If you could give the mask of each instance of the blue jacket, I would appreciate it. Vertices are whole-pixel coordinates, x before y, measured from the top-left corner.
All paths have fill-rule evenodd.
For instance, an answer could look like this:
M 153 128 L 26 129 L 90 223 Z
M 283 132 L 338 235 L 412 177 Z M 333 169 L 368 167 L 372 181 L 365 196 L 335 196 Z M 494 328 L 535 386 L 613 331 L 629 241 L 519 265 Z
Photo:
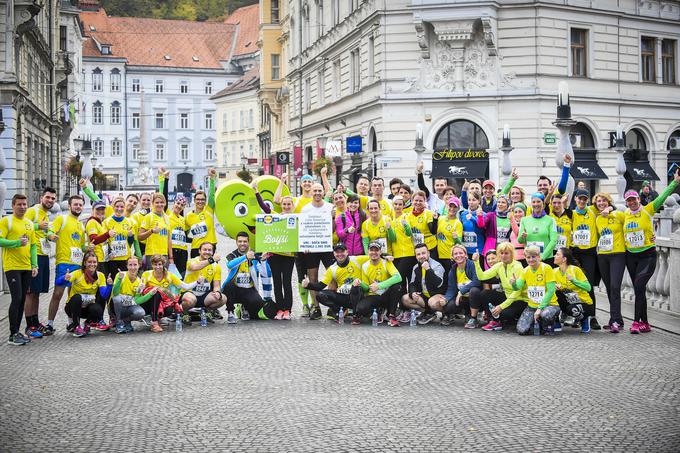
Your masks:
M 445 296 L 446 302 L 455 301 L 459 291 L 464 295 L 468 293 L 473 287 L 481 288 L 481 283 L 477 277 L 474 261 L 467 259 L 465 267 L 465 273 L 470 281 L 459 289 L 457 282 L 457 266 L 454 262 L 449 274 L 448 279 L 448 287 Z

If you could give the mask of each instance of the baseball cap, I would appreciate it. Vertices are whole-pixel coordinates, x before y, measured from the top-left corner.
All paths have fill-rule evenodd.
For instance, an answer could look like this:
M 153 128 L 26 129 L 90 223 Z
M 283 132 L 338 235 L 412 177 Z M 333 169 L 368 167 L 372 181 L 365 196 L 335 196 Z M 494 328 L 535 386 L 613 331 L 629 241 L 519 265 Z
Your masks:
M 382 245 L 378 242 L 376 241 L 374 241 L 370 243 L 368 247 L 369 249 L 373 248 L 382 249 Z
M 184 195 L 180 194 L 178 194 L 175 198 L 175 203 L 186 203 L 187 201 L 186 197 Z
M 347 249 L 346 245 L 344 243 L 340 242 L 338 243 L 336 243 L 333 248 L 333 251 L 344 250 L 346 251 Z
M 584 197 L 589 198 L 589 191 L 584 189 L 576 189 L 578 190 L 574 191 L 574 196 L 575 198 Z
M 495 183 L 493 181 L 489 180 L 485 180 L 482 185 L 482 187 L 489 185 L 491 185 L 495 190 Z
M 458 207 L 462 206 L 461 205 L 461 202 L 459 198 L 454 196 L 449 198 L 447 204 L 449 205 L 454 204 Z
M 104 208 L 106 207 L 106 204 L 102 201 L 97 201 L 93 203 L 92 207 L 93 209 Z
M 300 182 L 310 180 L 308 181 L 313 181 L 314 179 L 311 175 L 307 174 L 305 174 L 300 178 Z
M 626 200 L 630 198 L 640 198 L 639 194 L 634 190 L 630 190 L 624 193 L 624 200 Z

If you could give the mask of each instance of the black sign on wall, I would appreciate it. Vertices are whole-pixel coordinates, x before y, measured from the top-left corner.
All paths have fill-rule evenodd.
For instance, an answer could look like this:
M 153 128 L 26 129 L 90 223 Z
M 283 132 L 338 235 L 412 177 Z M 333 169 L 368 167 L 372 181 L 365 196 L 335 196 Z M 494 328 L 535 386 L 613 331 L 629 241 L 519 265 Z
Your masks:
M 276 152 L 276 157 L 278 165 L 289 165 L 290 163 L 290 153 L 288 152 Z
M 432 176 L 467 179 L 479 178 L 484 179 L 488 178 L 489 156 L 487 150 L 445 150 L 441 151 L 434 151 L 432 155 Z

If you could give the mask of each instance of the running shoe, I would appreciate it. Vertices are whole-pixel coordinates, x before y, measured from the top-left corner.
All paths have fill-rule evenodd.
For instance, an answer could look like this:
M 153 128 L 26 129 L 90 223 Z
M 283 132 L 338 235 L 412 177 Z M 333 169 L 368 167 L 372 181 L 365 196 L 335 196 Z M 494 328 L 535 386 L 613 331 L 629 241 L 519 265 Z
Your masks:
M 429 313 L 424 313 L 418 321 L 417 321 L 419 325 L 425 325 L 437 319 L 437 315 L 436 312 L 427 312 Z
M 248 321 L 250 320 L 250 315 L 247 309 L 241 305 L 241 310 L 240 308 L 241 313 L 240 314 L 241 320 Z
M 328 309 L 326 313 L 326 314 L 325 318 L 329 320 L 337 320 L 338 318 L 338 312 L 335 312 L 334 314 L 333 310 L 329 309 Z
M 22 346 L 28 343 L 23 339 L 23 336 L 20 336 L 16 334 L 13 334 L 9 336 L 7 343 L 8 345 L 17 346 Z
M 32 327 L 27 327 L 25 330 L 26 335 L 31 338 L 42 338 L 43 334 L 39 331 L 39 329 L 34 326 L 30 326 Z
M 187 326 L 191 326 L 192 324 L 191 316 L 187 314 L 183 314 L 181 317 L 182 320 L 182 324 Z
M 609 329 L 610 333 L 619 333 L 620 331 L 620 327 L 618 323 L 616 322 L 614 322 L 610 324 Z M 590 325 L 592 329 L 592 321 L 590 324 Z
M 399 323 L 396 318 L 395 316 L 390 316 L 389 315 L 388 322 L 389 327 L 399 327 Z
M 102 320 L 101 320 L 94 326 L 95 330 L 102 331 L 108 331 L 109 329 L 109 325 Z
M 559 320 L 556 320 L 553 325 L 552 327 L 554 332 L 562 332 L 562 325 Z
M 273 318 L 276 320 L 281 320 L 284 312 L 282 310 L 278 310 L 276 316 Z
M 41 323 L 38 328 L 39 330 L 43 335 L 44 336 L 48 336 L 53 335 L 54 331 L 54 328 L 50 325 L 44 325 Z
M 175 319 L 170 317 L 162 317 L 159 322 L 162 326 L 167 326 L 174 322 Z
M 454 321 L 454 318 L 448 315 L 443 315 L 441 319 L 440 324 L 443 326 L 449 326 L 453 325 Z
M 209 312 L 212 316 L 212 319 L 217 319 L 219 320 L 224 319 L 219 310 L 220 309 L 210 309 Z
M 591 330 L 590 325 L 590 317 L 585 317 L 581 322 L 581 333 L 586 333 L 584 334 L 590 333 Z
M 227 324 L 236 324 L 237 322 L 237 317 L 234 312 L 230 311 L 229 311 L 227 315 Z
M 477 320 L 478 319 L 470 317 L 464 326 L 465 329 L 473 329 L 477 328 L 478 324 Z
M 75 337 L 79 337 L 77 338 L 83 337 L 87 334 L 85 331 L 85 329 L 79 325 L 75 327 L 75 328 L 72 335 Z
M 150 330 L 151 332 L 158 333 L 163 332 L 163 328 L 157 323 L 153 323 L 153 321 Z
M 309 317 L 310 320 L 317 320 L 321 318 L 322 317 L 322 313 L 319 307 L 314 307 L 313 311 L 310 312 Z
M 591 329 L 596 330 L 601 330 L 602 328 L 599 323 L 596 317 L 592 316 L 594 317 L 591 317 L 590 325 Z
M 574 325 L 576 322 L 573 316 L 570 316 L 562 314 L 561 317 L 561 321 L 564 326 L 574 326 Z
M 123 334 L 127 333 L 127 331 L 124 323 L 122 322 L 120 322 L 116 324 L 115 331 L 116 334 Z
M 639 334 L 640 332 L 640 326 L 638 322 L 637 321 L 633 321 L 633 322 L 631 325 L 630 329 L 629 329 L 631 334 Z
M 308 305 L 307 304 L 303 304 L 303 310 L 301 316 L 304 317 L 309 317 L 310 315 L 310 310 Z
M 356 316 L 353 316 L 351 321 L 351 325 L 359 325 L 361 324 L 361 320 L 360 317 Z
M 285 310 L 283 313 L 282 318 L 280 319 L 285 320 L 290 320 L 291 318 L 290 312 L 289 310 Z
M 381 308 L 378 313 L 378 321 L 377 319 L 378 324 L 383 324 L 381 323 L 385 322 L 386 317 L 384 312 Z
M 487 331 L 500 331 L 503 329 L 502 325 L 498 322 L 494 320 L 492 320 L 481 328 L 482 330 Z
M 90 333 L 91 329 L 91 326 L 87 324 L 85 324 L 83 328 L 84 331 L 86 335 Z
M 68 333 L 73 333 L 77 325 L 75 323 L 71 323 L 69 324 L 68 324 L 66 329 Z
M 554 336 L 555 335 L 555 331 L 554 324 L 552 325 L 546 325 L 544 329 L 543 330 L 544 335 L 550 336 Z
M 640 322 L 638 323 L 639 327 L 639 331 L 642 333 L 647 333 L 651 332 L 651 327 L 649 323 L 645 322 Z
M 127 333 L 129 333 L 134 331 L 134 329 L 131 322 L 127 322 L 126 324 L 125 322 L 125 329 Z

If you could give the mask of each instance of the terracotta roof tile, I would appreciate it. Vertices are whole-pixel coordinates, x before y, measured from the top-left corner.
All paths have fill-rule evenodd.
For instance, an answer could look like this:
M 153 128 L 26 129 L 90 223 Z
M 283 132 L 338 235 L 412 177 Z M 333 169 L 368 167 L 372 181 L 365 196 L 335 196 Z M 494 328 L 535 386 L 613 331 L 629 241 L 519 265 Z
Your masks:
M 255 66 L 243 74 L 236 82 L 220 91 L 218 93 L 211 97 L 211 99 L 216 99 L 227 95 L 258 88 L 260 79 L 259 74 L 259 65 L 255 65 Z
M 124 17 L 110 17 L 101 9 L 95 12 L 84 12 L 80 14 L 86 37 L 95 39 L 102 44 L 111 44 L 111 58 L 127 58 L 129 65 L 192 68 L 223 69 L 221 61 L 230 59 L 236 26 L 232 24 L 213 22 L 202 22 Z M 108 57 L 101 54 L 90 38 L 83 44 L 83 56 Z
M 239 25 L 237 41 L 234 55 L 238 56 L 250 54 L 258 51 L 257 42 L 259 35 L 259 4 L 255 4 L 248 6 L 242 7 L 234 11 L 230 16 L 225 19 L 225 24 Z

